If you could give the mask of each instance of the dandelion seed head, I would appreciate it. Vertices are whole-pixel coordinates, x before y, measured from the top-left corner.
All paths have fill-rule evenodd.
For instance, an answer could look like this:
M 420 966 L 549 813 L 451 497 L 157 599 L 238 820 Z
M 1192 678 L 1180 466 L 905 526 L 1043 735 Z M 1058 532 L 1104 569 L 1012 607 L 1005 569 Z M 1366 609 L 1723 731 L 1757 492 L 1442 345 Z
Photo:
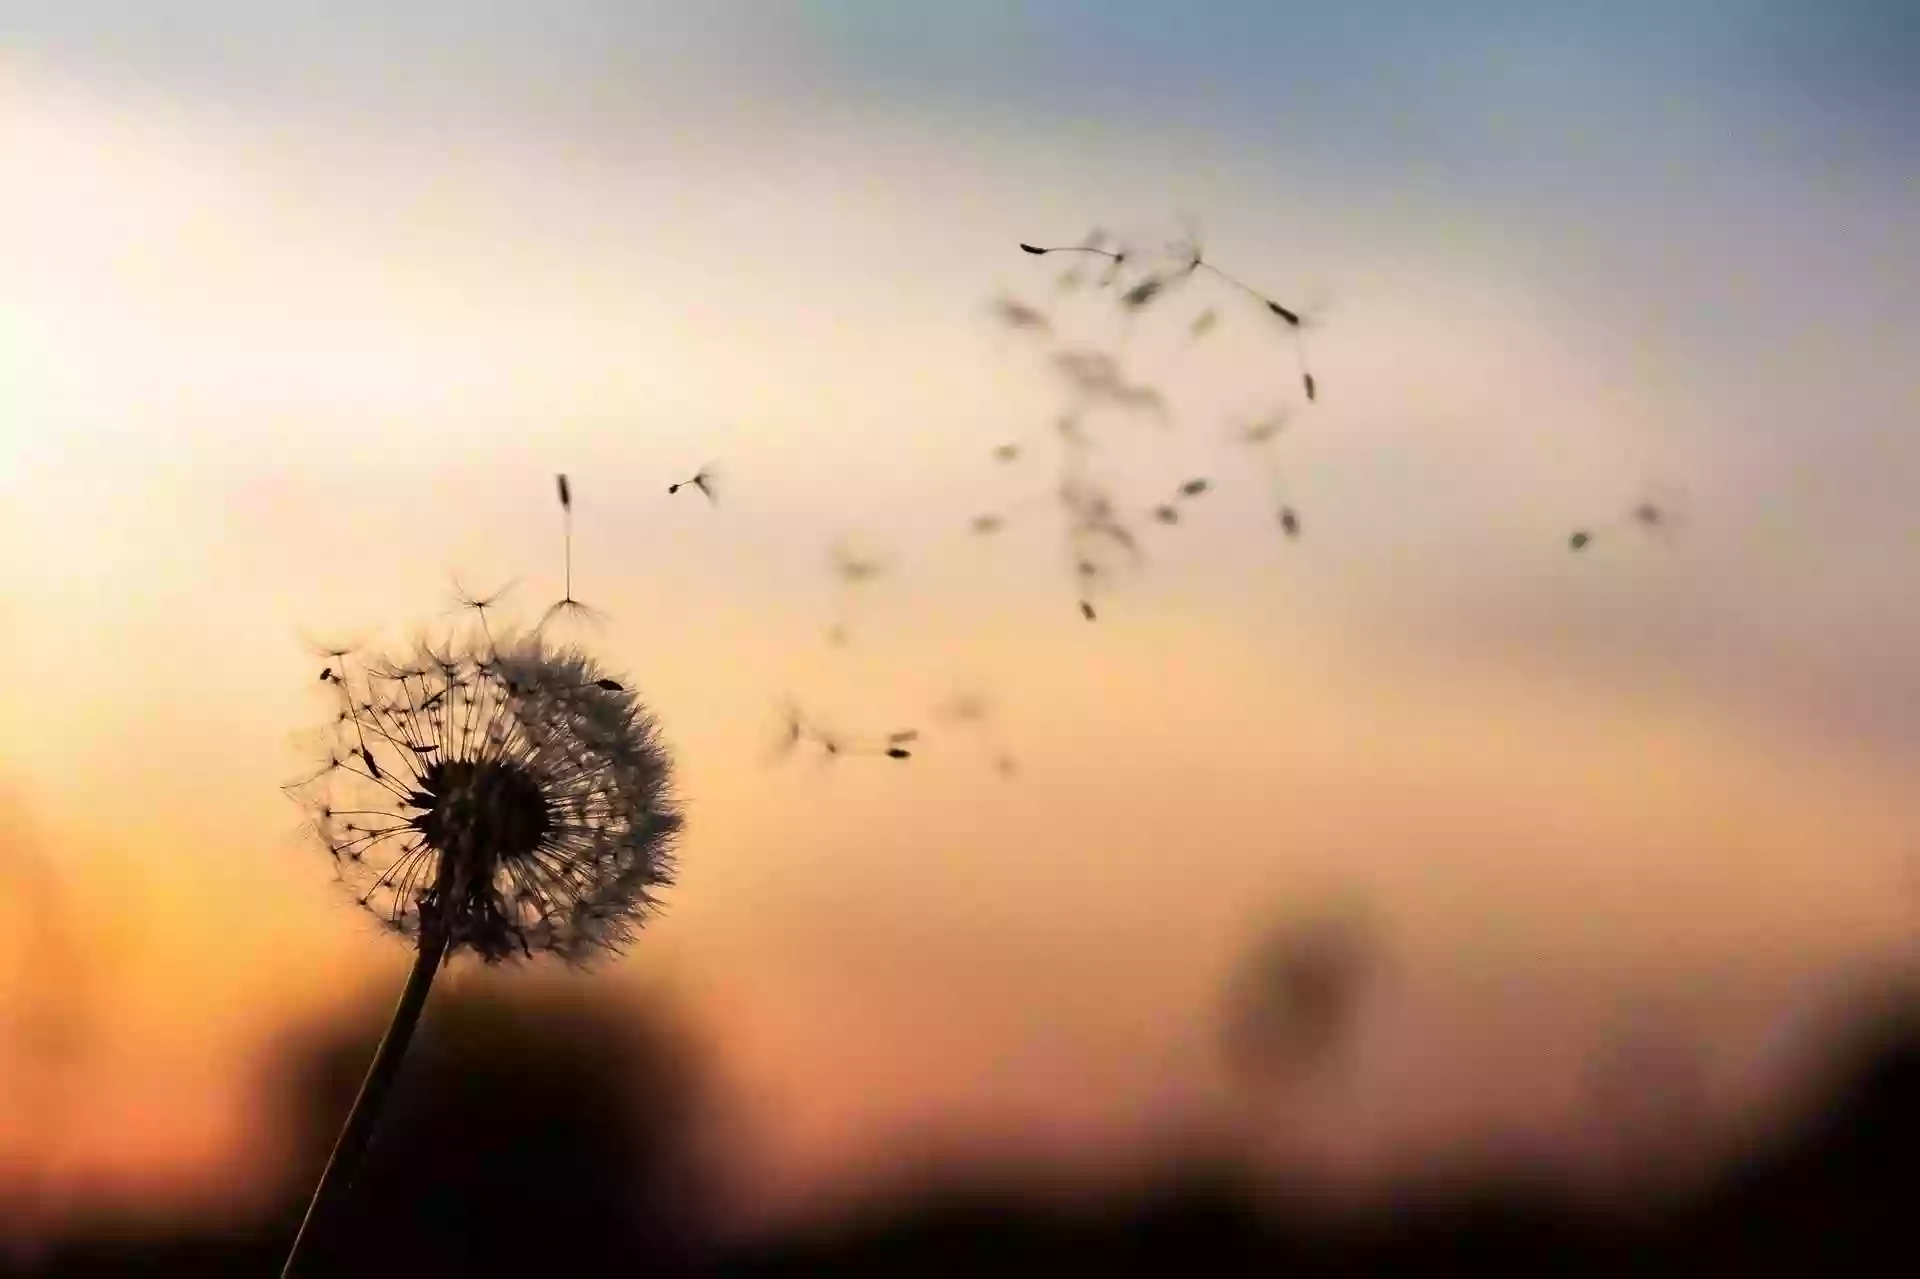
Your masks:
M 623 947 L 658 904 L 653 891 L 672 882 L 672 846 L 682 821 L 671 792 L 671 765 L 652 718 L 631 691 L 576 649 L 558 647 L 536 634 L 471 648 L 418 646 L 404 657 L 346 667 L 339 695 L 348 712 L 333 725 L 328 767 L 294 789 L 358 901 L 393 931 L 411 939 L 444 929 L 449 952 L 467 948 L 489 963 L 547 952 L 575 965 Z

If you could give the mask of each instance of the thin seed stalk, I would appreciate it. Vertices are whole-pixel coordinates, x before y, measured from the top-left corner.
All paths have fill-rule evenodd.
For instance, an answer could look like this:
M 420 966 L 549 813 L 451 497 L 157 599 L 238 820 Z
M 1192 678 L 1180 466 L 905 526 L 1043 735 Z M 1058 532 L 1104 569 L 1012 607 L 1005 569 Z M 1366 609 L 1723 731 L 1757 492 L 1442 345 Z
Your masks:
M 329 1220 L 336 1215 L 371 1142 L 389 1092 L 398 1073 L 448 945 L 448 929 L 441 927 L 423 931 L 420 949 L 389 1026 L 382 1039 L 311 1200 L 282 1271 L 280 1279 L 293 1279 L 300 1271 L 304 1251 L 310 1258 L 316 1237 L 323 1233 Z

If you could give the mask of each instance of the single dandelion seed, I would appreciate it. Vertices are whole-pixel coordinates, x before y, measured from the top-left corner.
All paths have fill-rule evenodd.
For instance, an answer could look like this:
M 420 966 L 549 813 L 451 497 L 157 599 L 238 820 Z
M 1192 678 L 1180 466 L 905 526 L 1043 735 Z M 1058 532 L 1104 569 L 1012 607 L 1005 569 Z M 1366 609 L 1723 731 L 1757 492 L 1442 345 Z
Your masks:
M 797 704 L 789 699 L 781 699 L 779 703 L 780 727 L 775 739 L 763 762 L 770 764 L 784 759 L 796 749 L 807 734 L 807 727 L 805 719 Z
M 475 614 L 484 635 L 491 644 L 491 629 L 487 617 L 488 610 L 493 609 L 518 583 L 511 580 L 490 594 L 482 596 L 468 592 L 456 578 L 453 584 L 455 602 L 459 607 L 470 610 Z M 446 660 L 437 654 L 434 658 L 437 670 L 445 670 Z
M 1018 769 L 1012 755 L 997 738 L 988 722 L 992 716 L 992 708 L 986 696 L 975 690 L 963 690 L 953 694 L 936 707 L 934 713 L 940 721 L 968 727 L 981 741 L 992 757 L 997 772 L 1006 777 L 1012 777 Z
M 886 562 L 879 553 L 849 537 L 839 537 L 829 547 L 830 568 L 838 585 L 838 616 L 828 629 L 827 636 L 829 643 L 838 646 L 845 646 L 851 626 L 855 591 L 879 579 L 887 569 Z
M 1019 444 L 1010 442 L 999 445 L 993 451 L 994 460 L 1004 463 L 1010 463 L 1018 459 L 1020 455 Z
M 698 489 L 708 500 L 711 505 L 718 505 L 719 478 L 717 464 L 709 462 L 705 464 L 687 479 L 671 483 L 666 490 L 669 495 L 677 494 L 682 488 L 691 487 Z
M 876 739 L 859 738 L 828 729 L 810 718 L 789 698 L 780 702 L 781 732 L 767 762 L 775 762 L 791 754 L 802 742 L 811 741 L 818 747 L 824 760 L 836 759 L 844 755 L 885 757 L 902 760 L 912 758 L 908 746 L 919 739 L 919 730 L 911 728 L 896 730 Z
M 1164 395 L 1155 386 L 1127 381 L 1114 357 L 1107 352 L 1084 349 L 1070 349 L 1054 353 L 1051 362 L 1054 370 L 1068 383 L 1079 398 L 1090 403 L 1106 403 L 1125 408 L 1144 409 L 1164 417 L 1167 411 Z
M 985 719 L 991 711 L 986 696 L 974 691 L 963 691 L 955 694 L 940 706 L 936 712 L 942 719 L 959 723 L 976 723 Z
M 558 616 L 571 616 L 584 621 L 597 621 L 600 616 L 598 611 L 575 598 L 571 585 L 571 544 L 573 501 L 570 483 L 566 474 L 556 474 L 556 487 L 563 514 L 563 543 L 564 593 L 562 598 L 549 607 L 542 619 L 542 627 Z
M 973 517 L 970 521 L 969 526 L 974 533 L 982 535 L 989 535 L 1000 531 L 1004 526 L 1004 518 L 995 514 L 984 514 Z
M 1275 440 L 1287 426 L 1289 421 L 1288 415 L 1282 410 L 1241 426 L 1236 437 L 1240 443 L 1249 447 L 1261 447 Z
M 830 551 L 834 572 L 839 579 L 848 583 L 863 583 L 876 579 L 884 570 L 884 561 L 877 555 L 858 549 L 848 540 L 835 542 Z
M 1096 612 L 1093 604 L 1084 598 L 1079 601 L 1079 608 L 1082 615 L 1087 621 L 1092 621 L 1096 620 Z
M 1211 484 L 1207 478 L 1197 477 L 1188 480 L 1181 485 L 1179 491 L 1181 498 L 1193 498 L 1203 495 L 1210 490 Z
M 1292 506 L 1281 506 L 1278 517 L 1280 526 L 1284 534 L 1291 539 L 1299 537 L 1301 529 L 1301 524 L 1297 513 Z
M 1051 328 L 1046 315 L 1034 307 L 1011 297 L 1003 296 L 993 300 L 990 309 L 995 318 L 1010 328 L 1034 330 L 1044 332 Z
M 1192 270 L 1204 269 L 1231 286 L 1264 305 L 1268 312 L 1282 320 L 1291 331 L 1303 390 L 1309 402 L 1317 402 L 1317 382 L 1308 368 L 1303 332 L 1306 323 L 1303 314 L 1256 290 L 1210 263 L 1201 260 L 1196 249 Z
M 1080 253 L 1105 259 L 1117 265 L 1123 264 L 1127 256 L 1125 250 L 1110 250 L 1103 247 L 1103 239 L 1093 239 L 1080 245 L 1064 246 L 1041 246 L 1021 241 L 1019 247 L 1026 253 L 1038 256 L 1053 253 Z
M 1630 522 L 1646 535 L 1671 541 L 1681 530 L 1683 523 L 1684 497 L 1677 489 L 1654 497 L 1643 498 L 1635 503 L 1629 513 Z
M 546 953 L 575 966 L 621 950 L 659 904 L 654 892 L 673 881 L 672 844 L 683 823 L 670 788 L 670 762 L 651 715 L 628 690 L 577 649 L 553 647 L 537 633 L 469 649 L 436 650 L 424 644 L 408 663 L 363 664 L 335 686 L 348 713 L 333 760 L 351 751 L 367 768 L 330 768 L 293 788 L 358 901 L 417 951 L 411 975 L 314 1194 L 282 1274 L 296 1275 L 315 1239 L 327 1234 L 377 1123 L 439 967 L 463 949 L 489 964 Z
M 1167 286 L 1167 280 L 1157 276 L 1149 276 L 1124 292 L 1121 297 L 1122 305 L 1131 310 L 1142 310 L 1161 295 Z
M 1153 516 L 1158 522 L 1168 525 L 1173 525 L 1178 523 L 1180 519 L 1180 513 L 1177 507 L 1170 504 L 1162 504 L 1153 508 Z
M 1657 496 L 1644 496 L 1633 503 L 1621 517 L 1598 528 L 1582 528 L 1572 533 L 1567 541 L 1572 551 L 1583 550 L 1592 544 L 1602 531 L 1628 530 L 1671 543 L 1682 525 L 1680 511 L 1685 501 L 1680 491 L 1663 485 Z

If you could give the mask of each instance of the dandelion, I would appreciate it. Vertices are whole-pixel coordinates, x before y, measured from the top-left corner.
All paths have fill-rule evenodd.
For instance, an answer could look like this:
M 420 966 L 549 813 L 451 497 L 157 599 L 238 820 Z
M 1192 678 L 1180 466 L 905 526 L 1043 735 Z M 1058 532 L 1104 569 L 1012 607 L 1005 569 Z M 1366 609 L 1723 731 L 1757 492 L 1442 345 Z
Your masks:
M 414 946 L 417 957 L 396 1011 L 318 1186 L 283 1273 L 293 1275 L 305 1245 L 326 1227 L 363 1156 L 437 970 L 462 949 L 490 964 L 545 953 L 577 966 L 622 949 L 658 904 L 654 891 L 673 882 L 672 845 L 682 822 L 670 788 L 670 762 L 651 716 L 629 690 L 577 649 L 556 647 L 536 633 L 457 648 L 420 644 L 402 661 L 360 662 L 340 654 L 322 677 L 339 704 L 326 768 L 292 789 L 359 903 Z

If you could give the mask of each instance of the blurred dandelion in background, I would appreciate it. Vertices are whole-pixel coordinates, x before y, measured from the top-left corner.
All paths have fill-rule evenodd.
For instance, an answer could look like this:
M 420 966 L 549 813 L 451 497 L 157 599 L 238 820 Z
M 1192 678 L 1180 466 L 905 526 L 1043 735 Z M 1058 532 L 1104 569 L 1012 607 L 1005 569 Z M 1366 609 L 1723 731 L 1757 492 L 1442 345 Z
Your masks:
M 1265 930 L 1246 953 L 1228 982 L 1223 1019 L 1224 1049 L 1229 1066 L 1248 1084 L 1277 1083 L 1328 1063 L 1348 1037 L 1377 964 L 1376 942 L 1362 918 L 1348 910 L 1286 920 Z

